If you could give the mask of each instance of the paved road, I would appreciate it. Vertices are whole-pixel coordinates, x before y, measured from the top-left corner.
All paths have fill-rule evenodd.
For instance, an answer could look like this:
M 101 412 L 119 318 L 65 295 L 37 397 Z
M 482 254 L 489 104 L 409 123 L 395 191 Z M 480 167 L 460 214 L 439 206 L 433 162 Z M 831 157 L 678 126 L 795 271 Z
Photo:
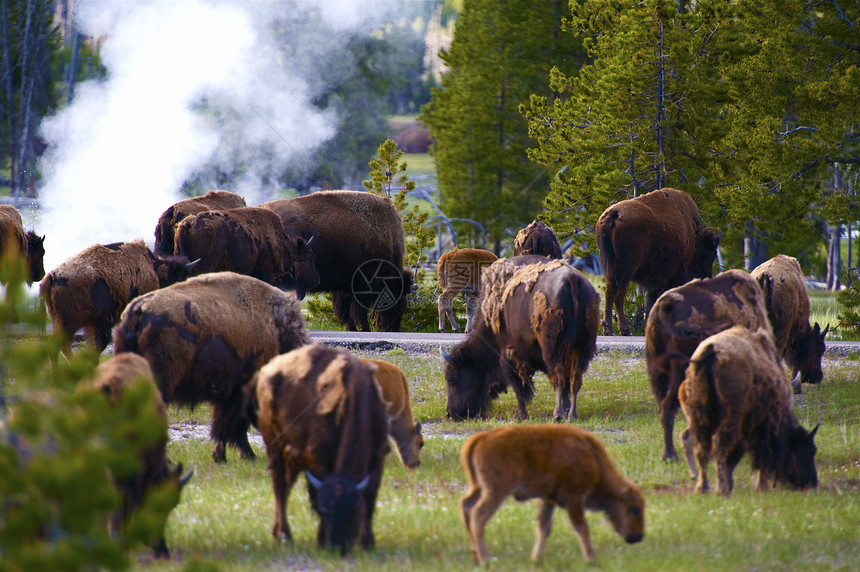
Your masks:
M 356 349 L 384 351 L 397 348 L 413 352 L 436 352 L 441 345 L 447 349 L 465 339 L 466 334 L 382 332 L 311 331 L 311 338 L 315 341 L 329 345 Z M 597 340 L 598 352 L 607 352 L 616 350 L 644 354 L 644 336 L 598 336 Z M 834 358 L 853 353 L 860 353 L 860 342 L 851 342 L 829 341 L 826 345 L 825 357 Z

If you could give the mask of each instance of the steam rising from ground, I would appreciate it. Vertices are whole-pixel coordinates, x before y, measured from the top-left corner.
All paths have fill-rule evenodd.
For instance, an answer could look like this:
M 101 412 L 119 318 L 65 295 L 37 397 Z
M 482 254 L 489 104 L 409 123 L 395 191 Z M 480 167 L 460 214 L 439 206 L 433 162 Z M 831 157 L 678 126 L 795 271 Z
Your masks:
M 173 1 L 78 0 L 76 16 L 79 28 L 88 35 L 105 37 L 101 52 L 107 77 L 78 84 L 72 105 L 43 122 L 43 134 L 50 146 L 42 167 L 46 182 L 40 190 L 42 209 L 37 230 L 46 236 L 46 270 L 90 245 L 144 238 L 151 247 L 158 214 L 180 198 L 182 185 L 195 177 L 204 185 L 211 183 L 199 175 L 205 165 L 216 165 L 239 182 L 231 189 L 244 195 L 250 205 L 266 200 L 275 189 L 270 177 L 275 167 L 302 160 L 305 154 L 334 134 L 337 118 L 312 106 L 311 73 L 327 73 L 307 63 L 329 16 L 337 17 L 325 38 L 328 50 L 337 41 L 334 32 L 359 24 L 358 16 L 370 17 L 369 6 L 326 0 L 294 2 L 189 0 Z M 312 29 L 316 37 L 302 39 Z M 241 164 L 241 174 L 230 172 Z

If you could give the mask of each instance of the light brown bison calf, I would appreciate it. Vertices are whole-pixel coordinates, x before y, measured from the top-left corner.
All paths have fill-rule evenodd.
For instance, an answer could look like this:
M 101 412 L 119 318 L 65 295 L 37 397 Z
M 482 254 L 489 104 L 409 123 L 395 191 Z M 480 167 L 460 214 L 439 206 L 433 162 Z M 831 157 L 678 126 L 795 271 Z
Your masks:
M 644 533 L 644 499 L 639 489 L 617 471 L 599 440 L 585 430 L 565 425 L 536 425 L 503 427 L 476 434 L 467 441 L 461 451 L 461 461 L 466 473 L 469 491 L 461 500 L 462 516 L 469 535 L 471 548 L 478 563 L 487 561 L 490 556 L 484 537 L 486 523 L 509 495 L 520 501 L 536 498 L 540 499 L 536 541 L 532 553 L 532 560 L 540 558 L 551 530 L 553 512 L 556 506 L 566 509 L 574 529 L 579 538 L 583 557 L 588 562 L 594 557 L 584 510 L 598 510 L 604 512 L 615 529 L 628 543 L 640 542 Z
M 111 527 L 115 534 L 126 524 L 134 511 L 141 506 L 147 493 L 166 482 L 175 489 L 174 503 L 169 506 L 164 506 L 158 516 L 164 520 L 155 529 L 151 545 L 156 557 L 170 558 L 164 535 L 166 520 L 170 512 L 178 502 L 181 490 L 190 479 L 192 474 L 182 476 L 182 464 L 174 465 L 169 461 L 166 452 L 168 437 L 168 420 L 165 404 L 157 388 L 152 371 L 147 361 L 139 355 L 123 352 L 104 362 L 96 368 L 92 378 L 83 383 L 83 387 L 91 387 L 106 393 L 113 402 L 118 402 L 133 383 L 145 383 L 149 385 L 152 393 L 151 406 L 160 423 L 158 440 L 142 452 L 140 470 L 123 478 L 115 479 L 122 498 L 120 508 L 112 518 Z
M 678 393 L 681 406 L 690 425 L 681 435 L 690 474 L 697 479 L 696 492 L 708 492 L 706 469 L 712 454 L 716 459 L 719 493 L 727 495 L 733 490 L 733 471 L 746 451 L 751 455 L 753 469 L 758 472 L 757 488 L 764 491 L 772 477 L 774 483 L 783 482 L 802 488 L 817 486 L 817 475 L 814 460 L 816 450 L 813 440 L 817 428 L 810 433 L 801 427 L 791 411 L 792 387 L 784 372 L 770 331 L 764 327 L 752 332 L 744 327 L 736 326 L 704 339 L 693 355 Z
M 496 255 L 486 250 L 470 248 L 464 248 L 447 252 L 440 257 L 436 268 L 437 282 L 441 292 L 438 298 L 438 306 L 439 328 L 440 332 L 446 332 L 445 323 L 446 315 L 454 332 L 460 332 L 459 325 L 454 317 L 453 306 L 453 300 L 459 293 L 463 294 L 466 307 L 467 317 L 465 333 L 471 332 L 478 298 L 480 291 L 482 270 L 498 259 Z
M 417 468 L 420 464 L 420 451 L 424 444 L 420 423 L 414 421 L 407 380 L 402 370 L 393 364 L 382 360 L 367 358 L 360 358 L 362 362 L 374 364 L 378 368 L 375 374 L 375 378 L 381 389 L 383 398 L 387 403 L 391 437 L 395 443 L 397 452 L 403 464 L 410 468 Z

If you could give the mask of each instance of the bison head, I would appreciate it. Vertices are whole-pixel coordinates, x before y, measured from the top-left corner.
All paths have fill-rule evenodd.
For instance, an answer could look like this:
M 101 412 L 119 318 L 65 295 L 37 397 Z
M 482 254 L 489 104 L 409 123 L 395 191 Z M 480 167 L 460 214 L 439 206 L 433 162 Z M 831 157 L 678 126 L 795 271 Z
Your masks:
M 806 334 L 798 337 L 793 345 L 794 352 L 787 353 L 786 360 L 795 372 L 800 372 L 802 382 L 814 384 L 820 383 L 824 377 L 821 368 L 821 359 L 825 350 L 825 338 L 829 328 L 829 324 L 822 332 L 817 322 L 812 329 L 806 328 Z
M 720 243 L 721 237 L 721 232 L 714 233 L 711 228 L 706 228 L 696 237 L 696 246 L 693 259 L 688 270 L 688 278 L 711 278 L 713 274 L 713 266 L 717 256 L 717 249 Z
M 319 545 L 340 549 L 342 556 L 349 552 L 363 527 L 365 506 L 363 494 L 371 479 L 370 473 L 359 482 L 345 475 L 333 475 L 321 480 L 316 477 L 309 471 L 305 471 L 308 482 L 309 495 L 314 509 L 320 517 L 318 540 Z
M 30 276 L 29 280 L 33 282 L 41 280 L 45 276 L 44 263 L 44 253 L 45 255 L 44 242 L 45 236 L 40 236 L 32 231 L 27 231 L 26 236 L 27 261 L 29 268 Z
M 163 256 L 150 254 L 153 267 L 159 282 L 159 287 L 163 288 L 172 284 L 183 281 L 191 276 L 194 269 L 199 263 L 200 259 L 190 262 L 186 256 Z
M 395 438 L 396 449 L 404 465 L 411 469 L 417 468 L 420 464 L 420 451 L 424 445 L 424 440 L 421 429 L 421 423 L 416 423 L 412 431 L 409 432 L 408 438 L 403 443 Z
M 295 291 L 299 300 L 303 299 L 306 293 L 314 289 L 321 281 L 316 266 L 316 257 L 311 247 L 313 237 L 307 240 L 301 237 L 296 237 L 287 233 L 288 250 L 287 254 L 289 259 L 287 271 L 281 280 L 281 285 L 286 289 Z
M 485 354 L 493 352 L 476 351 L 470 347 L 461 344 L 455 347 L 450 354 L 441 349 L 442 354 L 447 362 L 445 374 L 448 394 L 447 415 L 454 421 L 486 416 L 491 399 L 501 391 L 497 389 L 491 393 L 489 379 L 502 379 L 501 367 L 497 358 L 488 360 Z
M 787 441 L 787 454 L 782 476 L 783 481 L 800 489 L 817 488 L 817 471 L 814 459 L 817 449 L 814 443 L 814 437 L 819 427 L 818 425 L 810 432 L 798 425 L 788 430 Z
M 606 515 L 616 531 L 629 544 L 641 541 L 644 535 L 644 499 L 640 492 L 633 487 L 625 486 L 607 509 Z

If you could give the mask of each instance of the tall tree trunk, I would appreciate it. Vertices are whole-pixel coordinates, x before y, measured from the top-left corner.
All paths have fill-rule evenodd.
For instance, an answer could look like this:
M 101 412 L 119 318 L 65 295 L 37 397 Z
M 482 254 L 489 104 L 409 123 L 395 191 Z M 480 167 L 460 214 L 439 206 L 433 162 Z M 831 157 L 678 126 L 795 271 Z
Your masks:
M 839 289 L 841 285 L 841 245 L 842 225 L 835 225 L 829 228 L 830 234 L 828 252 L 827 275 L 826 281 L 828 289 L 834 291 Z
M 753 221 L 747 222 L 747 229 L 744 238 L 744 249 L 745 271 L 750 272 L 763 262 L 767 260 L 768 256 L 768 252 L 766 244 L 758 238 Z
M 656 116 L 655 121 L 656 135 L 657 155 L 655 159 L 655 178 L 654 189 L 661 189 L 664 185 L 665 163 L 665 145 L 663 129 L 663 124 L 665 116 L 665 112 L 664 101 L 666 89 L 666 77 L 664 49 L 664 29 L 662 17 L 658 15 L 657 72 L 656 101 Z

